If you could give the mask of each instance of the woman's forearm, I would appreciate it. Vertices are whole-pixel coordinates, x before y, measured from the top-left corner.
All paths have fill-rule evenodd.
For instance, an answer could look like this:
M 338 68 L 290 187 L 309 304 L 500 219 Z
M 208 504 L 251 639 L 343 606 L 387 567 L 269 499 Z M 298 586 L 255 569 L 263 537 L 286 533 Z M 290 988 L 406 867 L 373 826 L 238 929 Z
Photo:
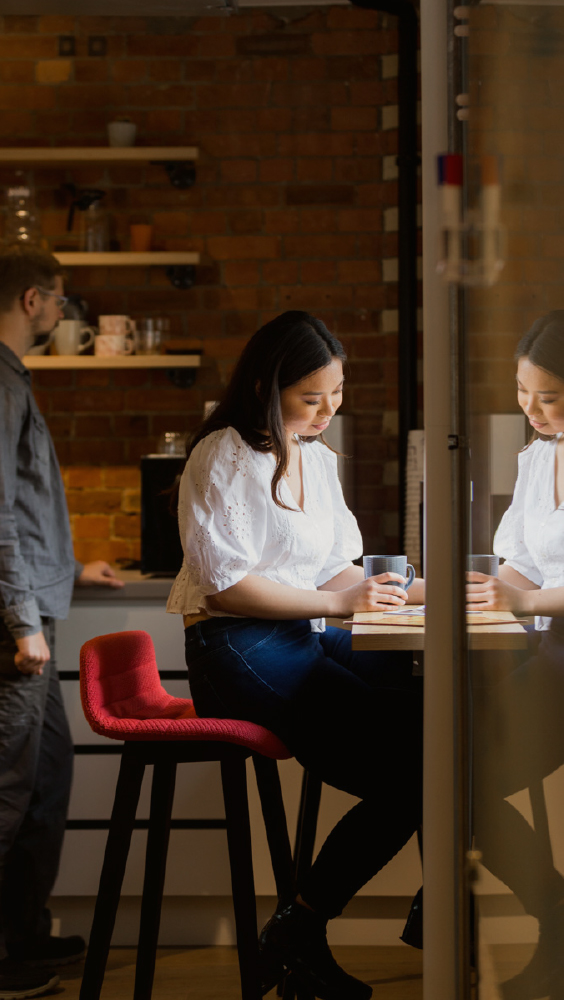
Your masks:
M 338 616 L 336 594 L 319 590 L 303 590 L 275 582 L 263 577 L 248 575 L 232 587 L 207 598 L 207 602 L 212 610 L 251 617 L 280 620 L 314 618 L 329 616 Z
M 408 594 L 408 604 L 423 604 L 425 601 L 425 580 L 421 578 L 415 578 L 411 586 L 407 592 Z
M 340 591 L 359 583 L 364 579 L 364 571 L 362 567 L 357 565 L 353 565 L 348 567 L 340 573 L 322 585 L 318 587 L 318 591 Z
M 407 597 L 400 584 L 385 574 L 367 579 L 357 572 L 360 567 L 350 567 L 325 585 L 325 589 L 303 590 L 250 574 L 233 586 L 207 598 L 208 605 L 212 610 L 240 616 L 282 620 L 328 617 L 345 617 L 357 611 L 386 611 L 404 604 Z M 334 590 L 329 586 L 336 581 L 346 585 Z
M 539 589 L 529 590 L 523 593 L 523 597 L 520 603 L 521 613 L 529 615 L 553 617 L 564 617 L 564 587 L 557 587 L 555 588 Z

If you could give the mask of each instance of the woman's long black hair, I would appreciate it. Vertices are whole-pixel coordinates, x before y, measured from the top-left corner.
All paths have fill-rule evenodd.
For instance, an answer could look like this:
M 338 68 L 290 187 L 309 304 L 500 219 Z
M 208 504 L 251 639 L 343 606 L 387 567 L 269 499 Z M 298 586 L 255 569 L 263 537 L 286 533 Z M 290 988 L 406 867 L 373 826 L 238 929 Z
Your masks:
M 535 321 L 529 331 L 523 336 L 518 345 L 514 356 L 517 363 L 521 358 L 526 358 L 530 363 L 543 370 L 564 382 L 564 310 L 555 310 Z M 529 445 L 536 439 L 549 440 L 550 436 L 543 435 L 534 430 Z
M 303 311 L 291 310 L 283 313 L 260 328 L 245 346 L 221 399 L 188 446 L 187 459 L 200 441 L 214 431 L 232 426 L 254 450 L 273 453 L 277 461 L 271 485 L 272 496 L 277 506 L 286 507 L 278 496 L 278 485 L 289 463 L 289 451 L 286 434 L 282 419 L 280 396 L 281 391 L 301 381 L 313 373 L 329 365 L 333 359 L 346 360 L 344 348 L 320 320 Z M 315 436 L 302 439 L 306 441 L 316 440 Z

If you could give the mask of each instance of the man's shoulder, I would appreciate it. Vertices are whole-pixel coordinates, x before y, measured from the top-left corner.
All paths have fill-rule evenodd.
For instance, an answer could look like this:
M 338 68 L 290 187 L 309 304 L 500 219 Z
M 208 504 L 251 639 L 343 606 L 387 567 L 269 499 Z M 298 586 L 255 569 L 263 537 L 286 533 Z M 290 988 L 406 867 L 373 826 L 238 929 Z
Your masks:
M 5 390 L 14 394 L 23 396 L 27 395 L 27 388 L 22 378 L 0 355 L 0 390 Z
M 0 405 L 21 410 L 27 410 L 29 403 L 30 388 L 22 377 L 0 355 Z

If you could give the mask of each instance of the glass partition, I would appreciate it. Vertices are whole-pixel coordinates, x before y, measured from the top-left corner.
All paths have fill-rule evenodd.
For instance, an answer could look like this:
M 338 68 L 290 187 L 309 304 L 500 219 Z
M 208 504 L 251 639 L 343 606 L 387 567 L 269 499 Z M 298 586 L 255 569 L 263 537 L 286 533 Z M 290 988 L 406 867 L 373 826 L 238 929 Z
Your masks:
M 555 589 L 564 584 L 564 457 L 557 434 L 564 429 L 564 313 L 539 324 L 551 311 L 564 309 L 564 6 L 482 4 L 468 9 L 458 23 L 469 28 L 466 46 L 468 95 L 457 96 L 464 124 L 465 201 L 459 251 L 467 257 L 462 324 L 466 360 L 461 369 L 467 394 L 470 481 L 472 486 L 468 531 L 470 553 L 501 557 L 474 563 L 487 577 L 473 579 L 489 602 L 483 612 L 493 623 L 512 611 L 520 621 L 492 631 L 475 616 L 468 618 L 468 728 L 470 742 L 467 759 L 469 832 L 465 846 L 472 891 L 469 962 L 479 997 L 513 1000 L 564 996 L 564 605 Z M 531 338 L 520 349 L 518 395 L 514 354 L 523 336 L 532 328 Z M 473 263 L 478 258 L 487 265 L 478 273 Z M 538 587 L 555 590 L 540 599 Z

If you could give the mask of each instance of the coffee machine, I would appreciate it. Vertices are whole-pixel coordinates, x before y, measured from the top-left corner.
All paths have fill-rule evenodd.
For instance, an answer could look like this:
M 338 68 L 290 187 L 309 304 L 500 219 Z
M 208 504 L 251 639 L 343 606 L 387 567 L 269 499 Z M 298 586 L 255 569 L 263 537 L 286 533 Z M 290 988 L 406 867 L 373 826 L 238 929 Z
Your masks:
M 182 564 L 183 554 L 176 515 L 171 509 L 171 488 L 184 469 L 185 461 L 184 456 L 163 454 L 150 454 L 141 457 L 141 572 L 158 576 L 176 576 Z

